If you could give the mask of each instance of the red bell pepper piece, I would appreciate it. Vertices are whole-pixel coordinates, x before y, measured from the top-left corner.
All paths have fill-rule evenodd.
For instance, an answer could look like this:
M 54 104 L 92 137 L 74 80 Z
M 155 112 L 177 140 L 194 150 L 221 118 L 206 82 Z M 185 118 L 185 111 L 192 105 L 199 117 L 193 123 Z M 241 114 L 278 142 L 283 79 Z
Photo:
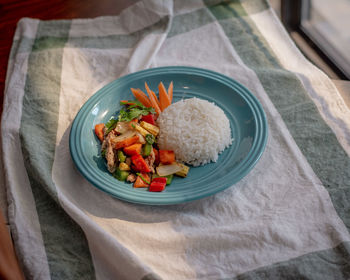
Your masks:
M 101 142 L 105 139 L 104 138 L 103 128 L 106 126 L 102 123 L 98 124 L 96 124 L 95 127 L 95 133 L 97 137 L 98 137 Z
M 149 187 L 149 191 L 154 192 L 160 192 L 164 190 L 166 185 L 166 182 L 164 183 L 156 181 L 153 180 L 150 185 Z
M 147 173 L 151 172 L 150 168 L 144 159 L 140 154 L 136 154 L 131 157 L 131 160 L 134 166 L 135 167 L 133 168 L 142 173 Z
M 155 125 L 156 125 L 155 118 L 156 117 L 152 114 L 147 114 L 149 115 L 142 116 L 141 121 L 144 121 L 150 124 Z
M 153 179 L 152 182 L 166 183 L 167 182 L 167 178 L 165 177 L 157 177 Z
M 170 164 L 174 162 L 175 162 L 175 153 L 173 151 L 165 150 L 159 150 L 159 161 L 163 164 Z

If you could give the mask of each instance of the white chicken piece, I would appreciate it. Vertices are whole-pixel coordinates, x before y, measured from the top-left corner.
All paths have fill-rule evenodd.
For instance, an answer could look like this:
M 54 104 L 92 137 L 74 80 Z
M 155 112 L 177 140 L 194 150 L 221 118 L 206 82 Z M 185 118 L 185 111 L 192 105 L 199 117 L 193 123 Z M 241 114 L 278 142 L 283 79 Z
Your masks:
M 131 182 L 132 183 L 136 181 L 136 175 L 132 173 L 130 173 L 127 178 L 126 181 Z
M 150 155 L 149 156 L 145 158 L 145 161 L 150 168 L 152 173 L 155 173 L 154 166 L 155 156 L 155 154 L 152 148 Z
M 105 140 L 106 144 L 106 150 L 105 157 L 107 161 L 107 166 L 108 170 L 110 173 L 114 173 L 116 169 L 116 158 L 112 142 L 113 142 L 113 138 L 115 138 L 115 136 L 112 132 L 108 134 Z

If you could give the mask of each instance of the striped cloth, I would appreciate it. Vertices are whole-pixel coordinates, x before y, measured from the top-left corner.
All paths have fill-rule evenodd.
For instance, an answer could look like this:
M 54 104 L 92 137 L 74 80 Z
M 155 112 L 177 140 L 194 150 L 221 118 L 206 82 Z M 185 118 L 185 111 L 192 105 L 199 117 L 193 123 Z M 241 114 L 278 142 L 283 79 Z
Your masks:
M 201 1 L 141 0 L 118 15 L 89 19 L 42 21 L 24 18 L 18 24 L 9 61 L 2 121 L 2 156 L 9 207 L 9 220 L 16 249 L 25 275 L 31 279 L 350 279 L 350 111 L 329 79 L 305 59 L 292 42 L 266 1 Z M 68 140 L 71 124 L 80 107 L 98 89 L 119 77 L 142 69 L 171 65 L 195 66 L 223 73 L 245 85 L 261 102 L 266 113 L 269 126 L 267 147 L 256 167 L 240 182 L 220 193 L 194 202 L 170 206 L 142 206 L 118 200 L 97 189 L 85 180 L 75 168 L 69 153 Z

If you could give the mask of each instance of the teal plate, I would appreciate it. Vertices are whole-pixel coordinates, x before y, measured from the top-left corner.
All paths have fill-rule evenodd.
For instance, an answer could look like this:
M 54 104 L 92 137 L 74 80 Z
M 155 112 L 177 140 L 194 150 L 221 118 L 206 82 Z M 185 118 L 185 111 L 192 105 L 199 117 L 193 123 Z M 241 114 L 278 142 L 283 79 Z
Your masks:
M 83 176 L 95 186 L 101 190 L 119 199 L 135 203 L 154 205 L 179 204 L 203 198 L 214 194 L 234 185 L 252 169 L 263 153 L 267 138 L 267 123 L 265 114 L 259 102 L 249 90 L 235 80 L 221 74 L 211 71 L 197 68 L 176 66 L 149 69 L 123 76 L 107 85 L 94 94 L 82 107 L 78 113 L 72 125 L 69 142 L 71 155 L 76 166 Z M 146 189 L 133 188 L 131 184 L 116 180 L 107 170 L 104 159 L 100 156 L 100 144 L 93 131 L 96 124 L 101 123 L 106 123 L 112 116 L 116 116 L 121 108 L 119 100 L 133 99 L 130 88 L 144 88 L 145 81 L 149 84 L 150 88 L 155 89 L 161 80 L 167 87 L 172 80 L 174 83 L 173 102 L 189 98 L 196 97 L 213 102 L 224 111 L 230 122 L 233 141 L 232 145 L 221 153 L 217 162 L 198 167 L 191 167 L 187 178 L 174 178 L 173 182 L 161 193 L 150 192 Z

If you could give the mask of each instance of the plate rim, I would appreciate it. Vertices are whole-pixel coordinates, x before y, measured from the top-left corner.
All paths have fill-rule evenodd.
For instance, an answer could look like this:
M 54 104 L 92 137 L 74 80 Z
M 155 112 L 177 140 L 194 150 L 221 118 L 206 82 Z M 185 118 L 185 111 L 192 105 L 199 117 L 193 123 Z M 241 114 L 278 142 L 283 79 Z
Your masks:
M 147 69 L 128 74 L 118 78 L 104 86 L 94 93 L 81 107 L 75 117 L 72 124 L 69 137 L 69 146 L 70 154 L 75 165 L 81 174 L 95 187 L 119 199 L 133 203 L 151 205 L 170 205 L 188 202 L 204 198 L 210 196 L 234 185 L 250 172 L 254 167 L 261 157 L 266 147 L 268 135 L 268 127 L 266 115 L 259 100 L 243 85 L 229 76 L 207 69 L 188 66 L 166 66 Z M 143 199 L 141 191 L 135 195 L 130 197 L 130 194 L 118 193 L 112 191 L 108 188 L 100 185 L 100 180 L 93 173 L 87 172 L 89 168 L 83 168 L 87 163 L 82 160 L 84 157 L 79 145 L 77 143 L 77 135 L 81 127 L 84 123 L 85 115 L 90 114 L 92 108 L 96 105 L 102 94 L 108 94 L 108 90 L 116 90 L 114 86 L 121 87 L 125 83 L 152 75 L 164 74 L 165 73 L 197 74 L 205 78 L 213 79 L 231 88 L 242 97 L 251 109 L 253 114 L 256 127 L 256 135 L 251 148 L 244 161 L 240 163 L 239 167 L 235 169 L 234 173 L 230 173 L 232 180 L 228 183 L 222 178 L 216 182 L 218 186 L 209 191 L 190 196 L 184 196 L 182 192 L 177 198 L 172 192 L 172 199 L 162 197 L 160 193 L 152 193 L 152 201 Z

